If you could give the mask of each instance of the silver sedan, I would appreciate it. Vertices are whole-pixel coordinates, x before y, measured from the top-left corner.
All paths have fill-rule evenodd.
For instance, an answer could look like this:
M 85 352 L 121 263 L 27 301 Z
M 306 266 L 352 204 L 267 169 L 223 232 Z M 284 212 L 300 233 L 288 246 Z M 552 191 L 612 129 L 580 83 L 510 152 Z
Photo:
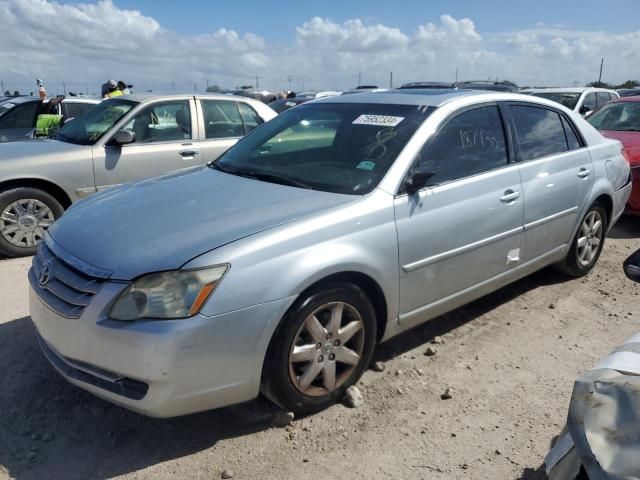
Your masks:
M 51 226 L 30 270 L 31 312 L 44 354 L 67 380 L 107 400 L 150 416 L 175 416 L 253 399 L 261 392 L 278 404 L 297 413 L 315 412 L 338 400 L 366 369 L 376 344 L 553 263 L 573 278 L 587 274 L 597 262 L 608 230 L 620 217 L 631 188 L 629 167 L 619 143 L 604 138 L 578 115 L 551 101 L 526 95 L 465 91 L 421 91 L 411 90 L 343 96 L 313 101 L 284 113 L 251 132 L 215 162 L 133 184 L 124 185 L 79 202 Z

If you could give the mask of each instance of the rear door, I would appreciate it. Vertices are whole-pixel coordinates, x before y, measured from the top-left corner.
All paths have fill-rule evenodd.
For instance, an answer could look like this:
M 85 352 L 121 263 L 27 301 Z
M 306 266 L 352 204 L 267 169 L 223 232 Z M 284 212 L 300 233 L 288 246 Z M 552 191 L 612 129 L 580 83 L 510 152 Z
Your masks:
M 414 165 L 433 172 L 432 185 L 412 195 L 402 194 L 395 199 L 395 211 L 399 244 L 401 321 L 409 324 L 421 321 L 430 307 L 443 311 L 464 296 L 465 292 L 495 279 L 518 264 L 523 216 L 520 176 L 517 165 L 510 163 L 504 123 L 497 104 L 488 104 L 459 112 L 443 123 L 433 138 L 425 144 Z
M 194 113 L 195 109 L 193 97 L 180 99 L 166 100 L 144 104 L 131 115 L 122 128 L 134 133 L 135 141 L 130 144 L 119 146 L 107 141 L 106 146 L 95 146 L 94 151 L 94 158 L 96 185 L 98 189 L 133 181 L 157 176 L 171 171 L 198 165 L 201 161 L 200 145 L 194 134 L 197 124 Z
M 236 143 L 241 137 L 245 135 L 245 128 L 237 102 L 233 100 L 212 99 L 200 98 L 198 100 L 199 120 L 199 133 L 201 141 L 202 159 L 203 163 L 215 160 L 223 153 Z
M 554 109 L 539 105 L 510 103 L 508 109 L 514 134 L 516 157 L 520 165 L 520 169 L 524 201 L 524 232 L 522 250 L 522 261 L 529 261 L 556 252 L 570 242 L 572 233 L 592 185 L 594 176 L 592 170 L 590 155 L 572 122 L 562 113 Z

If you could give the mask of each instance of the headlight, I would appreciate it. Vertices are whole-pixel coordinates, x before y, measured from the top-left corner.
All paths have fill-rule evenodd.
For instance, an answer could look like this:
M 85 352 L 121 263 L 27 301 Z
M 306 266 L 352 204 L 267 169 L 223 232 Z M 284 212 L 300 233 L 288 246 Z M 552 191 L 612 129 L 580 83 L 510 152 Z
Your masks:
M 143 318 L 162 319 L 175 319 L 191 317 L 197 314 L 216 287 L 229 267 L 222 265 L 204 269 L 154 273 L 141 277 L 120 294 L 109 314 L 111 319 L 129 321 Z

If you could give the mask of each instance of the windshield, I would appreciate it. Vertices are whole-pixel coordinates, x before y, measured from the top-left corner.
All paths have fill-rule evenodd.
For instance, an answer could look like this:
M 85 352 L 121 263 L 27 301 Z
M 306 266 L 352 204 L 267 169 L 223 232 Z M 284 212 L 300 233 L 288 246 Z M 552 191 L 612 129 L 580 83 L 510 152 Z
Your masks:
M 640 102 L 616 102 L 607 104 L 590 116 L 587 120 L 592 125 L 598 130 L 617 131 L 640 131 Z
M 129 100 L 115 99 L 104 101 L 89 109 L 70 122 L 61 127 L 55 138 L 61 141 L 82 145 L 89 145 L 93 144 L 138 103 Z
M 554 101 L 572 110 L 574 109 L 580 97 L 581 93 L 559 92 L 536 92 L 531 95 L 544 98 Z
M 370 192 L 380 181 L 412 135 L 434 109 L 429 107 L 410 105 L 391 105 L 356 103 L 321 103 L 302 105 L 287 111 L 257 129 L 238 143 L 210 166 L 225 172 L 298 187 L 330 192 L 361 195 Z

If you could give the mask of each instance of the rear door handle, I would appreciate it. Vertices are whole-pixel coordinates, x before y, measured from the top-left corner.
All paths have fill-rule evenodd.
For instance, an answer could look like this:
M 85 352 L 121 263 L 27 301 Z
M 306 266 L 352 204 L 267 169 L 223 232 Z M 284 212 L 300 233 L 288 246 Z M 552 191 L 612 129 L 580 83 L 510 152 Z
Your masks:
M 500 201 L 504 203 L 510 203 L 514 201 L 519 198 L 520 194 L 521 193 L 516 191 L 510 190 L 506 190 L 501 198 L 500 196 Z
M 583 178 L 585 178 L 589 176 L 591 172 L 592 171 L 586 168 L 581 168 L 578 173 L 578 177 Z

